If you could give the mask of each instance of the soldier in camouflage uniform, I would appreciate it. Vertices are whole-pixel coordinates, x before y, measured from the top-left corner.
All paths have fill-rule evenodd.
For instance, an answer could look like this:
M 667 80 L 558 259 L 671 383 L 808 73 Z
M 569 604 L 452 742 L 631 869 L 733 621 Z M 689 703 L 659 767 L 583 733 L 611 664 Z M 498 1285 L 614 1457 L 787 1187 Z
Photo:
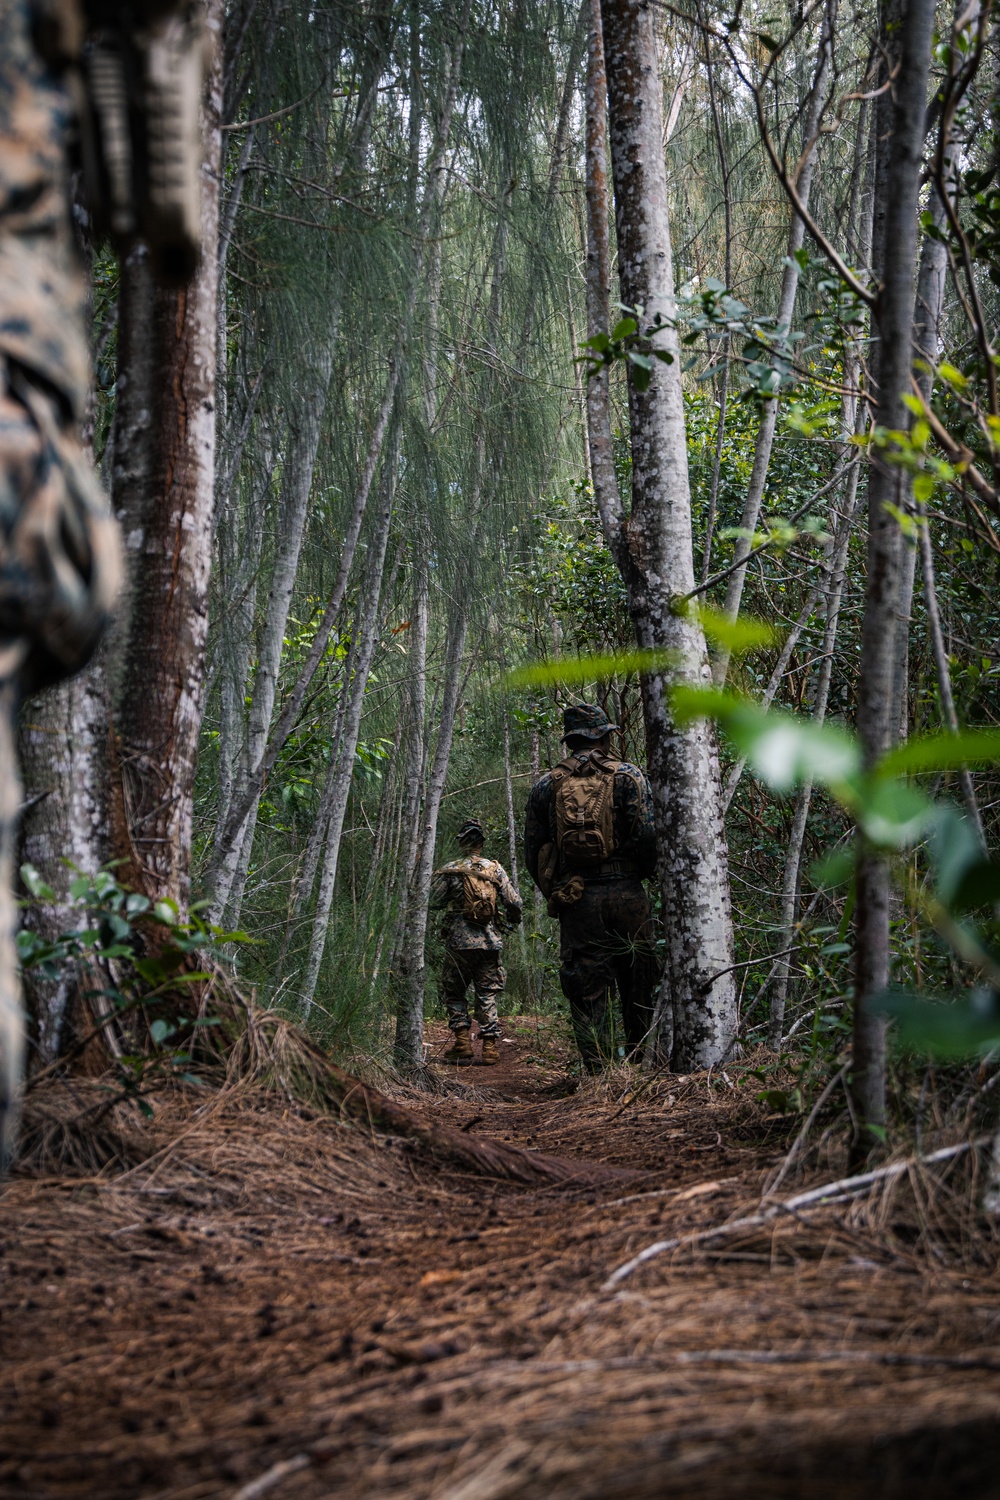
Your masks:
M 526 817 L 525 858 L 529 873 L 549 900 L 549 909 L 560 921 L 560 983 L 570 1006 L 574 1031 L 584 1068 L 594 1074 L 609 1062 L 613 1051 L 610 999 L 616 987 L 620 996 L 625 1043 L 630 1058 L 637 1060 L 653 1018 L 652 995 L 659 976 L 650 904 L 641 881 L 655 876 L 656 852 L 651 791 L 642 769 L 627 762 L 614 763 L 611 815 L 614 842 L 609 856 L 599 863 L 576 867 L 560 850 L 557 837 L 556 790 L 560 771 L 571 764 L 567 761 L 542 776 L 529 793 Z M 564 709 L 564 741 L 570 755 L 581 765 L 591 754 L 607 758 L 613 725 L 599 707 L 581 704 Z M 540 870 L 540 855 L 549 863 Z
M 471 984 L 475 999 L 475 1012 L 482 1041 L 482 1064 L 489 1066 L 499 1062 L 498 1040 L 501 1032 L 497 1007 L 507 979 L 502 963 L 503 941 L 500 926 L 501 918 L 512 928 L 522 920 L 522 901 L 502 865 L 481 855 L 486 836 L 480 821 L 467 820 L 456 837 L 464 856 L 434 873 L 430 907 L 446 911 L 441 930 L 445 951 L 440 987 L 454 1041 L 445 1055 L 446 1062 L 466 1066 L 473 1061 L 467 991 Z M 471 875 L 479 888 L 494 891 L 491 918 L 483 923 L 470 917 L 467 877 Z
M 12 896 L 14 825 L 21 797 L 12 718 L 21 697 L 74 672 L 87 661 L 108 619 L 120 572 L 117 531 L 79 435 L 89 398 L 90 368 L 85 277 L 71 226 L 67 145 L 74 115 L 59 52 L 74 8 L 66 3 L 52 25 L 45 24 L 55 6 L 3 0 L 0 42 L 0 1157 L 11 1144 L 16 1086 L 22 1058 L 22 1025 L 13 941 L 16 919 Z

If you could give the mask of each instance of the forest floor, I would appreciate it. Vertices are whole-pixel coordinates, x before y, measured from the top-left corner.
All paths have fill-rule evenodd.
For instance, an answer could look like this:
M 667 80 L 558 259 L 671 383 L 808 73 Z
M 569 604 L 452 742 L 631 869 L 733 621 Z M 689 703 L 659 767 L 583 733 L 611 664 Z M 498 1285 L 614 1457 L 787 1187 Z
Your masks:
M 513 1017 L 500 1067 L 461 1070 L 442 1096 L 407 1097 L 412 1108 L 472 1132 L 581 1161 L 581 1180 L 532 1188 L 458 1171 L 415 1146 L 248 1089 L 204 1103 L 167 1100 L 150 1126 L 145 1159 L 115 1174 L 15 1177 L 4 1190 L 0 1215 L 0 1495 L 64 1500 L 173 1500 L 409 1496 L 440 1500 L 589 1497 L 1000 1496 L 1000 1293 L 991 1258 L 961 1244 L 933 1259 L 912 1226 L 920 1184 L 884 1197 L 878 1210 L 839 1207 L 660 1257 L 609 1291 L 607 1275 L 649 1241 L 702 1229 L 757 1206 L 765 1177 L 785 1155 L 798 1123 L 769 1117 L 750 1072 L 663 1079 L 630 1093 L 624 1072 L 565 1091 L 565 1046 L 552 1023 Z M 807 1182 L 837 1176 L 833 1160 L 811 1164 Z

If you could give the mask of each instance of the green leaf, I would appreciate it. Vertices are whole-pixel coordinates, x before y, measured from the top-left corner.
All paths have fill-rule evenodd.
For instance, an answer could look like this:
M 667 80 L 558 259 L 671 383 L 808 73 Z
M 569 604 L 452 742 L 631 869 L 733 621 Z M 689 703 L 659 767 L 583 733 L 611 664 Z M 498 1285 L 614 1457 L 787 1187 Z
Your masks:
M 161 1018 L 157 1018 L 150 1024 L 150 1034 L 151 1038 L 156 1045 L 162 1044 L 177 1028 Z
M 813 864 L 810 870 L 810 878 L 817 889 L 834 889 L 846 883 L 853 877 L 855 866 L 855 852 L 851 847 L 832 851 Z
M 850 735 L 830 725 L 819 726 L 785 713 L 764 710 L 737 695 L 713 689 L 682 686 L 674 689 L 671 698 L 674 715 L 682 724 L 703 716 L 716 718 L 759 776 L 776 790 L 785 791 L 807 779 L 840 792 L 855 784 L 861 769 L 860 751 Z
M 978 989 L 951 1004 L 904 991 L 887 991 L 864 1003 L 867 1010 L 895 1021 L 898 1036 L 904 1043 L 942 1057 L 972 1057 L 989 1051 L 1000 1042 L 1000 1003 L 992 990 Z
M 715 644 L 725 647 L 733 654 L 743 654 L 763 647 L 781 644 L 784 634 L 781 629 L 763 621 L 742 615 L 732 620 L 721 611 L 704 605 L 690 604 L 676 612 L 680 614 L 693 615 L 699 622 L 706 637 Z
M 150 909 L 151 902 L 146 896 L 138 893 L 130 893 L 126 900 L 126 911 L 131 915 L 137 915 L 145 912 Z
M 937 372 L 939 376 L 958 391 L 964 391 L 968 385 L 968 378 L 950 362 L 942 362 L 938 367 Z
M 612 330 L 610 336 L 612 340 L 620 341 L 637 333 L 638 325 L 634 318 L 626 316 L 618 321 Z M 605 335 L 598 335 L 598 337 L 608 337 Z
M 156 902 L 153 908 L 153 913 L 160 922 L 169 926 L 175 926 L 179 919 L 179 910 L 176 902 L 169 898 L 165 898 Z
M 39 900 L 46 901 L 53 901 L 57 898 L 54 889 L 46 883 L 36 868 L 28 863 L 24 863 L 20 869 L 21 879 L 32 896 Z
M 982 861 L 983 852 L 977 830 L 955 807 L 941 806 L 937 810 L 930 841 L 930 850 L 934 868 L 936 893 L 945 904 L 951 905 L 968 872 Z
M 664 648 L 623 653 L 564 658 L 514 669 L 508 674 L 507 684 L 515 688 L 540 686 L 562 683 L 566 684 L 589 683 L 599 678 L 628 673 L 662 670 L 677 664 L 676 652 Z
M 928 736 L 916 737 L 884 756 L 876 768 L 879 776 L 893 776 L 910 773 L 951 769 L 966 765 L 1000 763 L 1000 730 L 966 730 L 956 735 L 948 732 Z
M 875 780 L 867 782 L 857 808 L 858 824 L 872 844 L 885 848 L 901 849 L 911 844 L 921 837 L 934 822 L 936 810 L 933 803 L 916 788 L 900 781 Z
M 611 341 L 608 334 L 603 332 L 594 335 L 583 342 L 581 347 L 592 349 L 599 353 L 604 353 L 610 346 Z

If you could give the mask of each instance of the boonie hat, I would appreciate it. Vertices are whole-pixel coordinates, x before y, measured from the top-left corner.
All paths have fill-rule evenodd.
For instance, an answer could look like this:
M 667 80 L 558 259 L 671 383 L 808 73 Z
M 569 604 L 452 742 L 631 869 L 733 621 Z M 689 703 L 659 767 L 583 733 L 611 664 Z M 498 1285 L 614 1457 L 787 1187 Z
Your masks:
M 572 736 L 596 741 L 620 727 L 616 724 L 611 723 L 603 709 L 596 705 L 576 704 L 565 707 L 563 711 L 563 741 Z
M 485 833 L 482 823 L 477 819 L 468 819 L 457 832 L 456 839 L 459 845 L 474 844 L 481 844 L 485 842 Z

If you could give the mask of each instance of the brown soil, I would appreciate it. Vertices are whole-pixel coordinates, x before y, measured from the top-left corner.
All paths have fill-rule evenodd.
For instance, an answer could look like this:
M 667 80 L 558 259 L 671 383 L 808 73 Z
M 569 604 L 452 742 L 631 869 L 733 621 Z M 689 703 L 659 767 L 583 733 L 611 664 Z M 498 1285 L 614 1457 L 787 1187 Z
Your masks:
M 685 1249 L 653 1261 L 611 1293 L 601 1287 L 612 1269 L 650 1241 L 717 1223 L 757 1205 L 764 1173 L 782 1159 L 795 1124 L 768 1118 L 750 1074 L 663 1079 L 633 1098 L 626 1073 L 564 1092 L 561 1043 L 546 1026 L 525 1017 L 511 1024 L 501 1066 L 460 1070 L 445 1095 L 407 1101 L 438 1121 L 581 1162 L 582 1180 L 531 1188 L 476 1176 L 434 1160 L 423 1147 L 249 1092 L 164 1104 L 146 1135 L 144 1159 L 125 1173 L 14 1179 L 2 1201 L 0 1495 L 65 1500 L 172 1500 L 408 1496 L 440 1500 L 596 1500 L 600 1497 L 1000 1496 L 1000 1292 L 990 1261 L 954 1236 L 930 1257 L 918 1234 L 931 1208 L 925 1177 L 867 1207 L 786 1220 L 695 1254 Z M 932 1184 L 942 1201 L 961 1198 L 957 1176 Z

